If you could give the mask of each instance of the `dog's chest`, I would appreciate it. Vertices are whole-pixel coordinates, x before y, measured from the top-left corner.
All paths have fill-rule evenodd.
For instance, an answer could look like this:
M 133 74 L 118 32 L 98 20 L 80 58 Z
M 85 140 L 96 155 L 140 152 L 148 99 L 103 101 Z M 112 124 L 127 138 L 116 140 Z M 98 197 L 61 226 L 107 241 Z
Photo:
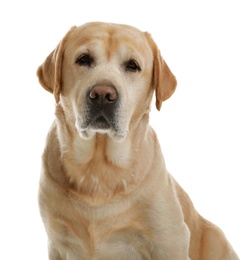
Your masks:
M 87 221 L 79 223 L 63 223 L 63 228 L 58 228 L 61 230 L 67 230 L 66 235 L 63 232 L 63 245 L 66 245 L 65 251 L 67 259 L 80 259 L 83 255 L 83 259 L 130 259 L 151 259 L 151 254 L 153 246 L 146 232 L 138 227 L 138 224 L 134 223 L 120 227 L 118 221 L 119 219 L 109 221 L 95 222 L 92 217 L 91 221 Z
M 97 259 L 151 259 L 151 251 L 150 243 L 147 238 L 145 234 L 143 234 L 140 230 L 136 229 L 129 227 L 131 228 L 125 228 L 116 231 L 112 231 L 105 236 L 100 237 L 94 236 L 95 242 L 94 240 L 93 256 Z

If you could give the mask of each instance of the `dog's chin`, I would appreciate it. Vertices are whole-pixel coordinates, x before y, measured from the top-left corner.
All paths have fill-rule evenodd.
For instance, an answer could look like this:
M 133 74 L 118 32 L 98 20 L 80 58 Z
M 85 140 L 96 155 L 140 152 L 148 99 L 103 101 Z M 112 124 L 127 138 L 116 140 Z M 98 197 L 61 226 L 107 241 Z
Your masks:
M 127 131 L 122 133 L 116 132 L 114 130 L 110 129 L 96 129 L 89 127 L 90 128 L 82 129 L 79 132 L 80 137 L 83 139 L 88 140 L 93 138 L 97 133 L 100 134 L 106 134 L 113 140 L 117 142 L 119 142 L 123 141 L 127 134 Z
M 86 140 L 88 140 L 92 138 L 97 134 L 104 134 L 108 135 L 111 139 L 117 142 L 121 142 L 126 136 L 128 131 L 126 130 L 119 130 L 114 128 L 107 120 L 102 120 L 104 119 L 100 118 L 96 120 L 95 120 L 85 127 L 77 127 L 80 137 Z

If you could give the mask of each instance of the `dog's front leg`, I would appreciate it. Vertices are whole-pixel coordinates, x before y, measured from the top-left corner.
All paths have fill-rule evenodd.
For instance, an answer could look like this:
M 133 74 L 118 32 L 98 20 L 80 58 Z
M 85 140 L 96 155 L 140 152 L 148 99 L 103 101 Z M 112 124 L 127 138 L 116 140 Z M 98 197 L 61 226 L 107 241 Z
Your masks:
M 58 249 L 55 249 L 53 245 L 50 244 L 48 249 L 49 253 L 48 251 L 49 256 L 49 260 L 67 260 L 64 258 L 62 258 L 60 254 L 57 250 Z

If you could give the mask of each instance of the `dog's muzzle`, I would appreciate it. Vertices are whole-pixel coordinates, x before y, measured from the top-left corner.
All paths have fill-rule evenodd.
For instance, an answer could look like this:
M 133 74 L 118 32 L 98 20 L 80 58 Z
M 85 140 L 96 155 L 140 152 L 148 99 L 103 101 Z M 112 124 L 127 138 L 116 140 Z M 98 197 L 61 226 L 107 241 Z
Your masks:
M 85 99 L 86 103 L 86 107 L 84 116 L 81 123 L 79 127 L 81 133 L 83 137 L 88 138 L 97 132 L 103 133 L 107 133 L 120 139 L 124 137 L 125 133 L 122 132 L 119 125 L 119 115 L 120 97 L 118 92 L 114 86 L 110 85 L 99 84 L 92 87 L 87 91 Z
M 108 129 L 112 127 L 115 131 L 116 125 L 116 113 L 118 106 L 118 104 L 119 96 L 115 87 L 108 85 L 95 85 L 87 94 L 86 100 L 87 102 L 87 106 L 89 110 L 89 119 L 90 117 L 91 121 L 89 124 L 91 128 L 104 130 Z

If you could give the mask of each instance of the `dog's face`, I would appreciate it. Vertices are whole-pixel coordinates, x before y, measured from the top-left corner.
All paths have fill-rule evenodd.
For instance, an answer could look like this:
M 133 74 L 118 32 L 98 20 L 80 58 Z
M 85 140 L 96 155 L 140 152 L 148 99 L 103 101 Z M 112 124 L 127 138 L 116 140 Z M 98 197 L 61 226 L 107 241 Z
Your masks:
M 87 138 L 91 136 L 96 132 L 105 132 L 114 138 L 119 139 L 123 138 L 129 130 L 130 121 L 134 116 L 138 117 L 140 113 L 146 112 L 149 106 L 151 93 L 152 67 L 152 51 L 146 40 L 144 35 L 137 30 L 127 27 L 110 26 L 105 24 L 93 24 L 90 26 L 83 26 L 75 29 L 67 41 L 64 56 L 62 71 L 62 80 L 63 84 L 61 100 L 65 107 L 71 106 L 76 119 L 76 127 L 83 138 Z
M 148 33 L 144 33 L 135 28 L 129 26 L 103 23 L 91 23 L 78 27 L 74 27 L 68 32 L 55 50 L 51 53 L 43 64 L 39 67 L 38 72 L 39 79 L 44 88 L 54 93 L 57 102 L 60 102 L 66 113 L 75 124 L 78 131 L 82 138 L 90 138 L 97 132 L 109 134 L 115 140 L 123 139 L 135 122 L 141 119 L 144 114 L 148 113 L 151 100 L 154 89 L 156 89 L 156 105 L 159 110 L 163 101 L 170 97 L 174 91 L 176 86 L 176 80 L 161 57 L 155 44 Z

